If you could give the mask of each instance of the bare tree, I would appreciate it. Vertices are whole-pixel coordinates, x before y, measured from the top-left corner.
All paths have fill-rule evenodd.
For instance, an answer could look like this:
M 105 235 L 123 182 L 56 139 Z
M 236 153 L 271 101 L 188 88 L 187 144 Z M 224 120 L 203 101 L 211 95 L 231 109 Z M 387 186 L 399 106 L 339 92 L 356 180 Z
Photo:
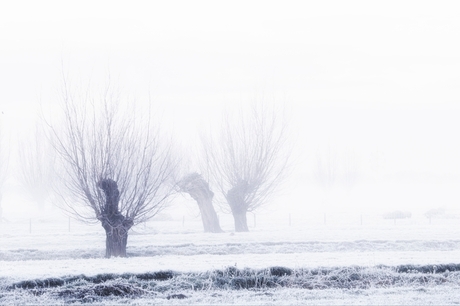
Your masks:
M 371 152 L 369 160 L 370 164 L 370 168 L 372 177 L 374 180 L 378 180 L 382 178 L 382 174 L 384 173 L 386 161 L 385 160 L 385 155 L 378 147 L 374 150 L 376 151 Z
M 60 192 L 64 209 L 80 220 L 91 222 L 100 222 L 106 233 L 106 257 L 117 256 L 125 257 L 128 233 L 131 227 L 152 217 L 164 208 L 174 191 L 174 184 L 180 161 L 173 156 L 172 142 L 161 137 L 159 128 L 154 123 L 149 110 L 136 111 L 136 102 L 123 100 L 120 94 L 109 85 L 99 98 L 95 98 L 91 90 L 77 91 L 81 95 L 76 95 L 64 78 L 64 84 L 62 92 L 62 124 L 50 124 L 53 143 L 63 170 L 60 178 L 72 197 L 68 197 L 64 191 Z
M 316 157 L 316 167 L 314 171 L 315 177 L 317 181 L 327 192 L 337 183 L 338 171 L 338 156 L 336 150 L 332 148 L 328 145 L 327 149 L 324 153 L 317 152 Z
M 283 112 L 260 103 L 254 103 L 246 113 L 241 109 L 240 113 L 232 116 L 228 113 L 224 113 L 220 134 L 216 137 L 203 138 L 203 144 L 205 160 L 211 178 L 219 190 L 224 196 L 234 218 L 235 230 L 239 232 L 248 231 L 246 212 L 251 212 L 267 204 L 270 197 L 274 195 L 288 174 L 288 167 L 290 152 L 287 137 L 287 126 Z
M 56 153 L 52 146 L 41 125 L 36 124 L 35 127 L 30 134 L 19 142 L 18 151 L 19 168 L 18 175 L 19 181 L 25 194 L 37 203 L 39 210 L 43 210 L 46 201 L 50 194 L 55 176 L 54 170 Z
M 360 176 L 360 164 L 359 159 L 356 153 L 352 150 L 345 150 L 342 159 L 343 182 L 345 186 L 349 189 L 353 188 L 353 186 L 357 183 Z
M 6 149 L 8 148 L 4 143 L 3 134 L 4 136 L 3 129 L 3 118 L 0 117 L 0 222 L 2 222 L 3 218 L 2 200 L 3 194 L 3 186 L 6 180 L 7 176 L 8 169 L 9 155 L 9 151 Z M 3 116 L 3 111 L 2 113 L 0 116 Z
M 360 166 L 359 159 L 354 151 L 346 149 L 340 152 L 328 145 L 327 149 L 321 153 L 318 150 L 316 157 L 316 167 L 314 170 L 315 177 L 317 181 L 327 192 L 338 184 L 342 184 L 350 190 L 357 182 L 359 178 Z
M 317 183 L 323 188 L 324 194 L 323 202 L 324 206 L 328 206 L 330 204 L 330 197 L 334 189 L 340 186 L 345 187 L 349 192 L 358 181 L 360 173 L 360 165 L 359 160 L 354 151 L 346 149 L 342 151 L 339 151 L 334 147 L 329 144 L 325 150 L 318 150 L 316 157 L 316 165 L 314 172 Z
M 200 174 L 196 173 L 192 173 L 187 175 L 177 183 L 179 188 L 180 192 L 184 192 L 189 194 L 198 204 L 201 216 L 204 229 L 205 232 L 218 233 L 223 232 L 220 226 L 218 217 L 216 213 L 212 201 L 215 194 L 210 190 L 209 185 Z
M 324 193 L 322 203 L 323 209 L 329 206 L 331 193 L 337 185 L 339 181 L 339 159 L 337 150 L 329 144 L 325 150 L 318 149 L 316 156 L 316 164 L 314 169 L 314 173 L 316 181 L 320 187 L 322 187 Z

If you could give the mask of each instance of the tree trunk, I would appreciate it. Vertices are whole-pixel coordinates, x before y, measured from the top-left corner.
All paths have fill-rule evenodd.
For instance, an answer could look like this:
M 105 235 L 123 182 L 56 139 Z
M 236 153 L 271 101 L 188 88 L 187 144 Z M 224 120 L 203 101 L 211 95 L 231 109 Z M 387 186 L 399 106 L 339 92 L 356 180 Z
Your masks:
M 212 202 L 212 196 L 210 197 L 204 197 L 197 200 L 196 200 L 198 204 L 205 232 L 218 233 L 223 232 L 223 230 L 221 229 L 217 215 L 213 207 Z
M 247 223 L 247 216 L 246 212 L 242 212 L 238 213 L 232 212 L 233 214 L 235 229 L 236 232 L 249 232 L 248 226 Z
M 113 216 L 109 219 L 107 216 L 101 223 L 106 233 L 106 258 L 115 257 L 126 257 L 127 255 L 126 250 L 128 234 L 129 229 L 131 228 L 133 224 L 130 220 L 120 214 Z
M 120 213 L 118 208 L 119 200 L 119 191 L 116 182 L 110 179 L 105 179 L 98 182 L 98 187 L 103 190 L 106 198 L 106 202 L 103 210 L 101 214 L 98 218 L 106 232 L 106 258 L 109 258 L 113 256 L 118 257 L 127 257 L 126 251 L 128 232 L 134 223 L 132 219 L 124 216 Z
M 247 223 L 247 219 L 246 215 L 248 210 L 248 206 L 244 199 L 248 185 L 246 181 L 241 180 L 236 186 L 229 190 L 226 196 L 229 205 L 231 209 L 234 220 L 235 226 L 235 232 L 247 232 L 249 231 Z
M 218 233 L 223 232 L 220 226 L 218 218 L 213 206 L 212 201 L 214 194 L 209 188 L 209 184 L 197 173 L 192 173 L 181 180 L 178 184 L 181 191 L 189 193 L 192 198 L 196 201 L 199 207 L 203 225 L 205 232 Z

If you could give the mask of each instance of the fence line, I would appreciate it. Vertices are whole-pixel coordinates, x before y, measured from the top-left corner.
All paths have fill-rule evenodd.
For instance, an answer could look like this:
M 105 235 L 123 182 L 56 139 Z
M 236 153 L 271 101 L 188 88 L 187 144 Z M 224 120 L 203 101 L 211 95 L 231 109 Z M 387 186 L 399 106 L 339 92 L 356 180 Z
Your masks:
M 373 213 L 346 213 L 342 212 L 314 213 L 305 213 L 301 214 L 287 211 L 284 213 L 273 214 L 253 213 L 252 223 L 248 219 L 250 228 L 255 229 L 273 228 L 275 226 L 302 227 L 324 227 L 351 226 L 364 228 L 375 226 L 405 226 L 418 225 L 437 226 L 460 225 L 460 214 L 448 214 L 435 216 L 423 214 L 415 214 L 408 216 L 389 215 Z M 27 218 L 20 218 L 9 220 L 4 218 L 0 223 L 0 234 L 10 231 L 7 229 L 13 225 L 18 232 L 33 234 L 51 232 L 67 233 L 77 232 L 88 229 L 88 224 L 82 223 L 70 217 L 61 216 L 57 216 L 45 217 Z M 163 220 L 150 220 L 136 228 L 146 231 L 153 228 L 160 228 L 191 230 L 196 229 L 198 232 L 202 227 L 200 216 L 184 216 Z M 228 214 L 219 214 L 218 217 L 222 228 L 226 230 L 232 230 L 234 225 L 232 216 Z M 94 229 L 100 231 L 101 229 L 100 224 L 95 224 Z

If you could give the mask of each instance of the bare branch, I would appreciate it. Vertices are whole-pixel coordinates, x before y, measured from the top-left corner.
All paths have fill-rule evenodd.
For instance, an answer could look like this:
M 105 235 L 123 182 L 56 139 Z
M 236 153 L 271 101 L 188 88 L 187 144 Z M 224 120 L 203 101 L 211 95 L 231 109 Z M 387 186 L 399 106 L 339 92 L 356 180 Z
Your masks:
M 32 132 L 25 137 L 19 142 L 18 153 L 19 166 L 18 177 L 19 181 L 25 194 L 29 196 L 31 200 L 36 201 L 40 209 L 44 209 L 44 203 L 48 197 L 51 191 L 55 175 L 54 171 L 55 161 L 55 152 L 52 147 L 46 136 L 42 126 L 36 124 Z
M 4 140 L 3 137 L 4 136 L 3 129 L 3 118 L 0 117 L 0 221 L 1 223 L 3 218 L 2 215 L 2 192 L 3 186 L 7 178 L 8 174 L 9 153 L 8 146 L 5 146 Z M 3 115 L 3 111 L 0 115 L 1 116 Z

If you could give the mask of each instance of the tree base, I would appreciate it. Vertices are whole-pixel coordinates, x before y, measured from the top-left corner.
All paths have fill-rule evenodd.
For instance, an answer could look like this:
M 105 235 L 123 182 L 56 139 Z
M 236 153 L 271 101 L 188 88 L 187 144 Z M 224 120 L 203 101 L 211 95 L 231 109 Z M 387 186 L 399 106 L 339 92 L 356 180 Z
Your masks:
M 237 232 L 249 232 L 249 229 L 247 224 L 247 220 L 246 213 L 242 213 L 236 214 L 234 212 L 233 216 L 234 220 L 235 230 Z
M 120 214 L 114 216 L 110 219 L 107 218 L 102 221 L 102 225 L 106 232 L 106 258 L 115 257 L 127 257 L 126 248 L 127 244 L 128 232 L 134 223 Z

